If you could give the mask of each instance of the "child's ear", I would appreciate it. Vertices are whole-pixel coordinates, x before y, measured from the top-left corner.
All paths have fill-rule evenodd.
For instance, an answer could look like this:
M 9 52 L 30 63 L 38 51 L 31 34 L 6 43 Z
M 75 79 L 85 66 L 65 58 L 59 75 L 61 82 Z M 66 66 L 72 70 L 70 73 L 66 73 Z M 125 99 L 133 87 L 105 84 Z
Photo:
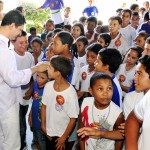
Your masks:
M 88 91 L 93 97 L 93 95 L 92 88 L 90 87 L 89 86 Z
M 105 65 L 105 67 L 104 67 L 107 72 L 109 69 L 109 65 Z

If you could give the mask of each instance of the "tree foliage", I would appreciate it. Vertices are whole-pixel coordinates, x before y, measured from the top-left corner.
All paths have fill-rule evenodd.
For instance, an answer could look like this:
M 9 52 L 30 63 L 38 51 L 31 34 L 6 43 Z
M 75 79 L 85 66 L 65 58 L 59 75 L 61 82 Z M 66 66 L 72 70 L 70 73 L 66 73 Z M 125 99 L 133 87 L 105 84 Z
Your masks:
M 37 33 L 41 33 L 43 30 L 44 22 L 45 24 L 46 20 L 50 18 L 50 13 L 49 8 L 40 10 L 36 12 L 31 13 L 31 10 L 40 7 L 35 4 L 31 2 L 32 3 L 23 3 L 19 5 L 23 6 L 26 11 L 26 17 L 25 15 L 26 21 L 26 29 L 28 33 L 30 28 L 31 27 L 33 26 L 37 28 Z

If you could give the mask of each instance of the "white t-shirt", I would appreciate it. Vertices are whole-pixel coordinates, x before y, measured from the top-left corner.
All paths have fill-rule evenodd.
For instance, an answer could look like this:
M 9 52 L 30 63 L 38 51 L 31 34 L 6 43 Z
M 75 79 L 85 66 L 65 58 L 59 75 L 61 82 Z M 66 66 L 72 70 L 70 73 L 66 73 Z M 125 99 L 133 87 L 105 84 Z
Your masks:
M 136 117 L 143 121 L 142 125 L 141 129 L 142 128 L 140 137 L 138 145 L 138 150 L 149 150 L 150 148 L 150 142 L 149 137 L 150 133 L 149 135 L 150 131 L 150 89 L 145 95 L 141 101 L 137 104 L 136 105 L 134 109 L 134 114 L 135 112 Z
M 129 25 L 125 27 L 120 29 L 121 34 L 128 40 L 129 46 L 133 46 L 134 45 L 134 41 L 136 37 L 136 31 L 129 23 Z
M 135 66 L 131 69 L 128 71 L 126 69 L 126 64 L 121 64 L 118 70 L 117 69 L 116 76 L 118 80 L 120 80 L 118 79 L 122 80 L 121 84 L 124 86 L 128 87 L 132 87 L 130 86 L 132 85 L 134 76 L 135 76 L 136 66 Z M 123 96 L 125 96 L 126 92 L 123 91 Z
M 75 90 L 73 86 L 71 84 L 70 87 L 65 90 L 61 92 L 59 92 L 55 91 L 54 86 L 53 88 L 55 80 L 50 82 L 48 82 L 45 86 L 43 95 L 42 100 L 42 102 L 45 106 L 46 104 L 46 126 L 47 134 L 50 136 L 62 136 L 62 135 L 65 131 L 71 118 L 78 118 L 79 111 L 78 98 Z
M 111 48 L 115 48 L 120 52 L 123 57 L 125 56 L 129 47 L 129 45 L 127 40 L 120 32 L 115 39 L 112 39 L 108 47 Z M 121 44 L 118 45 L 114 43 L 117 42 L 118 44 L 117 40 L 121 41 L 119 43 Z
M 116 104 L 111 101 L 109 106 L 106 108 L 102 110 L 96 108 L 94 104 L 94 99 L 93 97 L 89 97 L 84 99 L 81 107 L 81 111 L 82 119 L 84 126 L 89 127 L 94 127 L 98 129 L 99 130 L 107 130 L 112 131 L 116 122 L 117 119 L 122 111 L 121 110 Z M 87 138 L 89 139 L 85 140 L 85 149 L 88 150 L 114 150 L 115 144 L 115 140 L 107 139 L 103 138 L 96 140 L 98 139 L 91 138 Z
M 87 61 L 86 60 L 86 54 L 82 57 L 78 57 L 79 67 L 81 68 L 86 65 L 88 65 Z
M 69 25 L 67 24 L 71 25 L 72 24 L 72 20 L 71 17 L 66 18 L 65 16 L 64 18 L 64 25 Z
M 26 69 L 30 68 L 34 66 L 34 59 L 31 53 L 27 52 L 26 51 L 24 56 L 22 56 L 18 55 L 14 50 L 13 51 L 15 55 L 17 65 L 17 69 L 19 70 Z M 29 84 L 25 84 L 27 85 L 22 85 L 21 87 L 22 91 L 21 89 L 22 93 L 22 98 L 20 101 L 20 104 L 25 106 L 26 105 L 30 104 L 31 102 L 31 98 L 28 100 L 24 100 L 23 98 L 25 95 L 25 94 L 29 89 Z
M 87 66 L 82 67 L 80 73 L 80 77 L 81 87 L 80 91 L 83 92 L 88 92 L 88 88 L 90 87 L 90 80 L 92 76 L 95 72 L 96 71 L 90 72 L 88 72 L 88 69 L 89 65 L 85 65 Z
M 144 92 L 139 92 L 133 91 L 131 92 L 126 94 L 126 95 L 123 102 L 123 110 L 125 119 L 125 121 L 132 110 L 133 110 L 135 106 L 144 96 Z

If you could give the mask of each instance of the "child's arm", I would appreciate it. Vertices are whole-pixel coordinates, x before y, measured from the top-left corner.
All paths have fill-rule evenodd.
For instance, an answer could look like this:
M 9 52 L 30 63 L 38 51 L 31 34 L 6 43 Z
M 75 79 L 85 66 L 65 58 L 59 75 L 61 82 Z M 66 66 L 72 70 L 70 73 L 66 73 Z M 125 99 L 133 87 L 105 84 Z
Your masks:
M 119 128 L 118 128 L 120 124 L 124 122 L 124 117 L 122 112 L 117 119 L 115 123 L 114 130 L 118 131 L 118 135 L 119 135 L 119 133 L 122 138 L 118 140 L 116 140 L 115 145 L 115 150 L 122 150 L 123 143 L 123 139 L 122 141 L 123 137 L 121 133 L 120 134 Z
M 32 126 L 32 106 L 29 114 L 28 121 L 28 122 L 31 128 Z
M 41 111 L 41 127 L 44 133 L 46 133 L 46 105 L 42 104 Z
M 57 149 L 62 149 L 66 140 L 70 134 L 74 127 L 76 122 L 76 118 L 70 118 L 69 124 L 68 125 L 65 131 L 61 137 L 59 138 L 58 138 L 56 146 Z
M 82 138 L 82 136 L 78 136 L 79 140 L 79 142 L 80 150 L 85 150 L 85 140 L 86 139 Z M 80 112 L 79 118 L 79 122 L 78 129 L 80 129 L 84 127 L 84 126 L 82 122 L 82 118 L 81 111 Z
M 139 133 L 142 123 L 142 121 L 137 118 L 133 111 L 129 114 L 129 115 L 126 121 L 125 128 L 125 132 L 126 142 L 125 140 L 126 144 L 126 150 L 138 150 L 138 143 Z
M 120 85 L 122 89 L 122 91 L 127 92 L 128 92 L 131 87 L 132 86 L 128 87 L 121 84 Z

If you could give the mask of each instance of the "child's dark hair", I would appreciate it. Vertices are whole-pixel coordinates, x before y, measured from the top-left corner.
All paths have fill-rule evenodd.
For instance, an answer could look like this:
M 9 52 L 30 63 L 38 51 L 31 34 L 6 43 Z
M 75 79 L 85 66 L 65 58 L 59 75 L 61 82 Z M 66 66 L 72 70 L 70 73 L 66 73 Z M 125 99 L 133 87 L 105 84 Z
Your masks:
M 48 78 L 48 71 L 46 70 L 40 73 L 44 73 Z
M 123 9 L 121 13 L 123 14 L 124 13 L 128 12 L 130 16 L 131 19 L 132 11 L 129 9 Z
M 80 28 L 81 32 L 80 36 L 84 36 L 84 28 L 82 24 L 83 23 L 78 23 L 80 22 L 76 23 L 72 26 L 73 29 L 74 26 L 78 26 Z
M 86 48 L 86 51 L 91 51 L 95 53 L 97 56 L 99 52 L 102 48 L 103 48 L 100 44 L 96 42 L 97 43 L 93 43 Z
M 69 59 L 65 57 L 60 55 L 55 55 L 57 56 L 53 56 L 50 60 L 50 63 L 54 69 L 55 71 L 59 71 L 63 77 L 63 78 L 67 79 L 67 77 L 71 74 L 72 70 L 72 65 L 70 59 Z
M 19 35 L 14 39 L 11 41 L 15 42 L 16 41 L 18 37 L 22 37 L 23 35 L 23 37 L 27 36 L 27 33 L 26 32 L 22 30 L 20 35 Z
M 144 20 L 147 21 L 150 19 L 149 14 L 149 12 L 146 12 L 144 15 Z
M 128 51 L 129 52 L 131 50 L 137 51 L 136 52 L 138 56 L 136 57 L 140 58 L 142 56 L 143 48 L 142 48 L 138 46 L 133 46 L 129 48 Z
M 109 31 L 109 26 L 107 25 L 102 25 L 100 31 L 100 33 L 108 33 Z
M 29 32 L 31 33 L 32 31 L 36 31 L 36 27 L 30 27 L 29 31 L 30 30 Z
M 144 37 L 144 40 L 146 40 L 149 36 L 147 32 L 143 31 L 142 31 L 138 33 L 138 35 Z
M 92 88 L 95 84 L 97 81 L 97 80 L 102 79 L 106 80 L 107 79 L 111 81 L 111 82 L 113 86 L 113 82 L 112 79 L 108 74 L 101 72 L 97 72 L 93 74 L 90 80 L 90 87 Z
M 46 39 L 48 39 L 48 37 L 53 37 L 53 31 L 49 31 L 46 36 Z
M 140 6 L 137 4 L 133 4 L 130 6 L 130 10 L 133 11 L 138 7 Z
M 108 21 L 117 20 L 120 25 L 122 24 L 122 20 L 121 17 L 117 16 L 113 16 L 108 19 L 110 20 Z
M 34 43 L 38 43 L 42 48 L 42 44 L 43 44 L 41 39 L 37 37 L 36 37 L 32 39 L 31 44 L 32 45 Z
M 65 28 L 69 30 L 70 33 L 71 31 L 72 26 L 69 24 L 66 25 L 65 24 L 63 28 Z
M 117 49 L 113 48 L 104 48 L 99 51 L 99 55 L 103 64 L 106 65 L 110 66 L 109 67 L 109 71 L 112 73 L 115 73 L 119 67 L 122 62 L 122 57 L 120 53 Z
M 150 37 L 148 37 L 145 42 L 145 43 L 150 44 Z
M 57 34 L 57 35 L 60 39 L 63 45 L 64 44 L 68 44 L 68 48 L 70 49 L 72 45 L 74 40 L 72 36 L 69 32 L 62 31 L 58 33 Z
M 149 75 L 149 79 L 150 77 L 150 55 L 145 55 L 139 59 L 139 62 L 144 66 L 145 70 Z
M 53 34 L 59 33 L 60 32 L 64 30 L 61 28 L 57 28 L 53 30 Z
M 103 34 L 99 34 L 99 38 L 100 37 L 104 40 L 105 44 L 108 44 L 109 45 L 111 41 L 111 39 L 110 35 L 106 33 L 101 33 Z
M 92 16 L 88 18 L 87 21 L 88 22 L 94 22 L 96 27 L 97 23 L 97 18 Z
M 22 14 L 23 7 L 21 6 L 19 6 L 15 9 L 21 12 Z
M 80 36 L 76 39 L 76 43 L 77 41 L 81 41 L 84 45 L 88 45 L 88 41 L 86 37 L 84 36 Z
M 130 17 L 137 16 L 139 17 L 139 13 L 137 12 L 132 12 L 132 16 Z
M 84 22 L 88 19 L 84 16 L 83 16 L 79 18 L 79 22 Z

